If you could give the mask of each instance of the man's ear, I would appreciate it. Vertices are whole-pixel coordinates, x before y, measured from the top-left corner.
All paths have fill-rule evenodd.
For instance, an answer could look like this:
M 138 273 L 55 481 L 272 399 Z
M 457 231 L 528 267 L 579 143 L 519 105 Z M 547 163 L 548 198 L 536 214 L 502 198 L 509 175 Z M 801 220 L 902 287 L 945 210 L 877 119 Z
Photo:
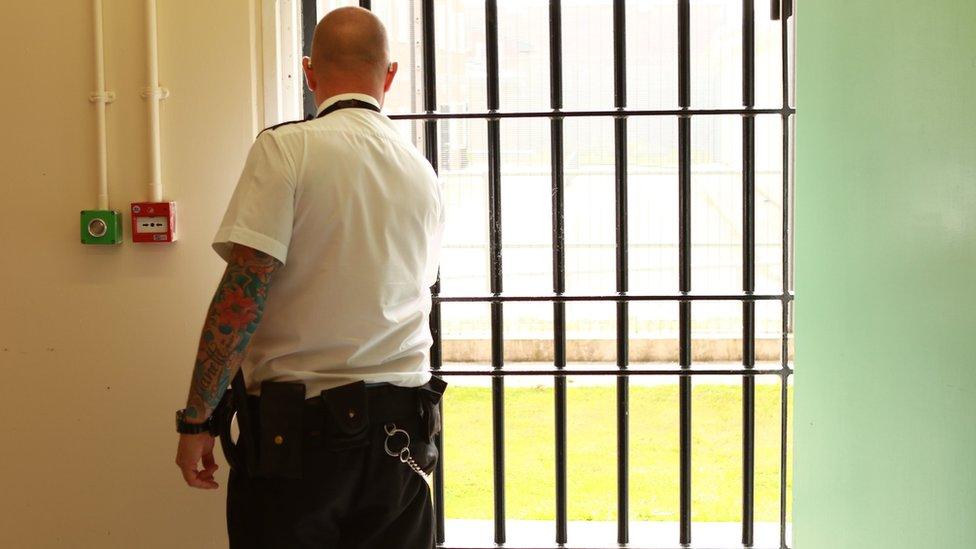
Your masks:
M 302 67 L 308 89 L 313 92 L 317 89 L 317 82 L 314 71 L 312 66 L 310 57 L 304 56 L 302 59 Z
M 398 62 L 392 62 L 389 67 L 385 78 L 384 87 L 384 92 L 388 92 L 390 89 L 393 81 L 398 69 Z

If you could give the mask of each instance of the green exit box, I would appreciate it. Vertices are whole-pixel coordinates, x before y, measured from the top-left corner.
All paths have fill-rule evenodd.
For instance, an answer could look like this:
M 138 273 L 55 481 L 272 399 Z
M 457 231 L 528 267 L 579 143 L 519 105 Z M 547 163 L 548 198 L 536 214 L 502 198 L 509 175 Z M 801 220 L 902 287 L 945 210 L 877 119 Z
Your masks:
M 81 242 L 87 245 L 119 245 L 122 241 L 122 237 L 120 215 L 118 211 L 110 210 L 86 210 L 81 212 L 80 220 Z

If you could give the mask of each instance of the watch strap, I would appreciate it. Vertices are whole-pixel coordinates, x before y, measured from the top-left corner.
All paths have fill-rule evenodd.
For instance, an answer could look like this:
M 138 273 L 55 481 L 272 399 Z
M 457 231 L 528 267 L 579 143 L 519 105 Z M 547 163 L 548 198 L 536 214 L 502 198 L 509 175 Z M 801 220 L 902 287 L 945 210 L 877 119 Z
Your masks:
M 179 434 L 192 434 L 211 433 L 212 431 L 211 427 L 212 425 L 213 416 L 209 417 L 203 423 L 192 423 L 185 420 L 185 409 L 176 411 L 176 429 Z

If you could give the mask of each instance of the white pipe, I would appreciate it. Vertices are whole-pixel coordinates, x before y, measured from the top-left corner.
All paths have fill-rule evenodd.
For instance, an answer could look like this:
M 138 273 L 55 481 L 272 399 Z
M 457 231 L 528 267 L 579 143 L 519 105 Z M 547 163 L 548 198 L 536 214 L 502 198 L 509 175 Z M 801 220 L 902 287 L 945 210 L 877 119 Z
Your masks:
M 149 184 L 151 201 L 156 202 L 162 202 L 161 150 L 160 143 L 160 124 L 159 103 L 165 93 L 159 88 L 158 75 L 156 0 L 146 0 L 147 53 L 148 87 L 146 95 L 149 116 L 150 168 L 151 179 Z
M 106 103 L 108 99 L 105 88 L 102 6 L 102 0 L 93 0 L 95 55 L 95 84 L 96 88 L 92 98 L 95 104 L 96 112 L 98 184 L 97 210 L 108 210 L 108 178 L 106 122 Z

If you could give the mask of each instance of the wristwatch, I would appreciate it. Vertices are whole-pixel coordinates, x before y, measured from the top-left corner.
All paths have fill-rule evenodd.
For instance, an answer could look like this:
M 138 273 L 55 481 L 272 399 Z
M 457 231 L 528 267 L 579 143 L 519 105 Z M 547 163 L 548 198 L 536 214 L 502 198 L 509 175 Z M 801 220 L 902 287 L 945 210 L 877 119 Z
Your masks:
M 176 429 L 179 434 L 191 434 L 212 433 L 213 415 L 209 416 L 203 423 L 192 423 L 186 421 L 185 413 L 185 409 L 181 409 L 176 412 Z

